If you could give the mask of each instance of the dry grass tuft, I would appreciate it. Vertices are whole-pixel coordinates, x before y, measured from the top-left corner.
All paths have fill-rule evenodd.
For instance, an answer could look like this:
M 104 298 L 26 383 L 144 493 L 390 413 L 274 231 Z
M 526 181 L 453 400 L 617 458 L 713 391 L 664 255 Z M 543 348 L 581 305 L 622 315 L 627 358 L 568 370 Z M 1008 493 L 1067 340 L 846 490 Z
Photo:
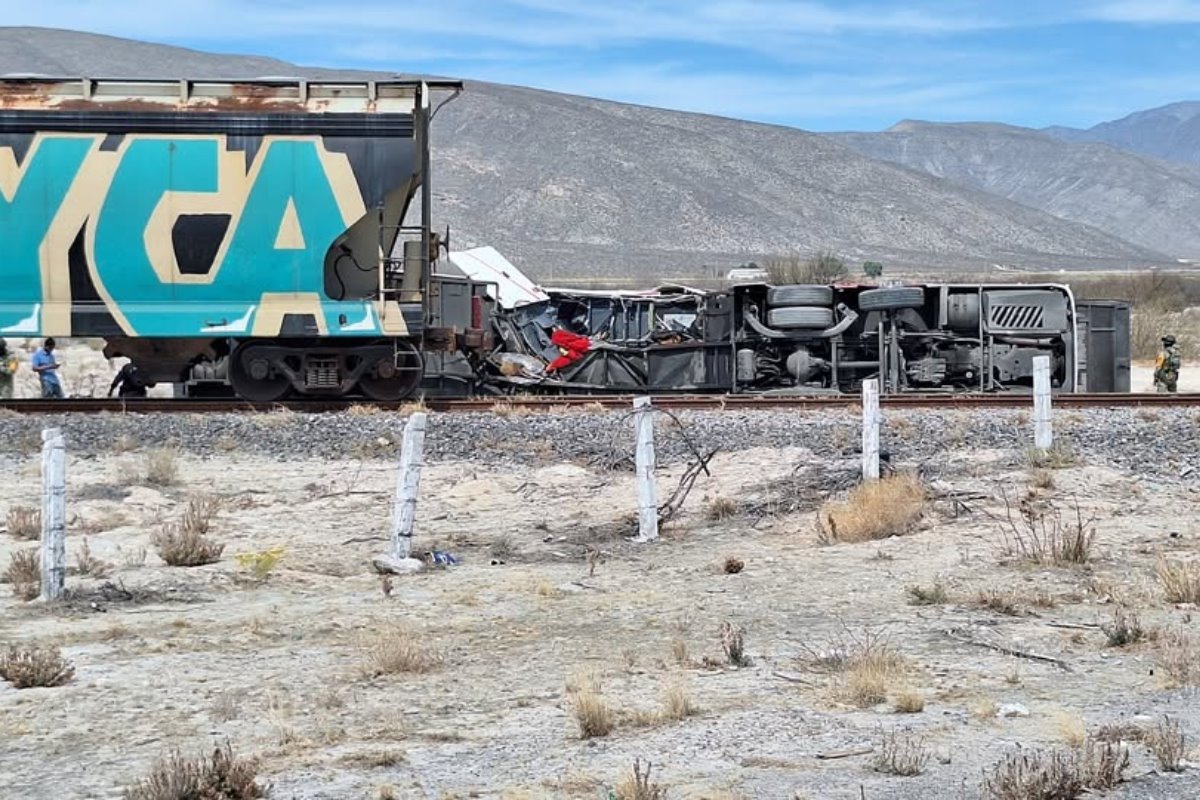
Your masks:
M 579 729 L 581 738 L 587 739 L 607 736 L 615 728 L 615 715 L 602 696 L 600 677 L 595 673 L 590 673 L 573 682 L 568 681 L 567 690 L 570 707 Z
M 1112 788 L 1122 782 L 1129 763 L 1129 752 L 1123 746 L 1100 742 L 1089 742 L 1079 749 L 1046 751 L 1038 750 L 1010 753 L 986 775 L 981 787 L 983 796 L 995 800 L 1071 800 L 1080 796 L 1087 790 L 1102 790 Z
M 256 800 L 265 796 L 256 779 L 257 763 L 236 757 L 228 744 L 213 749 L 212 754 L 189 758 L 176 751 L 156 762 L 147 777 L 126 789 L 123 796 L 125 800 L 181 800 L 185 798 L 200 800 Z
M 902 689 L 897 693 L 893 699 L 893 707 L 896 713 L 920 713 L 924 710 L 925 704 L 925 699 L 923 694 L 919 691 L 911 689 Z
M 725 557 L 722 567 L 724 574 L 739 574 L 744 568 L 744 562 L 740 559 L 731 555 Z
M 0 656 L 0 677 L 8 681 L 17 689 L 40 687 L 58 687 L 68 682 L 74 677 L 74 667 L 65 660 L 57 647 L 50 647 L 10 645 Z
M 1167 601 L 1175 603 L 1191 603 L 1200 604 L 1200 561 L 1184 562 L 1162 560 L 1157 566 L 1156 570 L 1159 581 L 1163 586 Z
M 881 644 L 854 657 L 849 665 L 843 691 L 847 700 L 859 708 L 868 708 L 885 702 L 891 690 L 902 676 L 905 661 L 897 652 L 888 645 Z
M 909 604 L 919 606 L 944 604 L 947 600 L 947 595 L 943 585 L 939 583 L 935 583 L 928 587 L 917 585 L 911 585 L 906 588 L 906 592 L 909 598 Z
M 670 683 L 665 691 L 660 715 L 662 719 L 672 721 L 679 721 L 699 713 L 699 708 L 692 702 L 686 682 L 680 677 Z
M 736 515 L 738 511 L 738 504 L 734 499 L 727 497 L 718 497 L 709 501 L 706 505 L 705 510 L 705 514 L 708 519 L 712 521 L 720 521 L 728 519 Z
M 211 529 L 212 522 L 220 510 L 220 497 L 208 494 L 196 494 L 189 497 L 181 518 L 181 527 L 187 532 L 202 535 L 207 535 Z
M 1090 560 L 1095 539 L 1095 532 L 1091 518 L 1085 520 L 1077 500 L 1074 505 L 1074 514 L 1065 518 L 1059 509 L 1052 504 L 1041 506 L 1031 502 L 1021 502 L 1015 517 L 1008 496 L 1004 496 L 1006 516 L 1002 532 L 1004 537 L 1006 554 L 1034 564 L 1061 566 L 1085 564 Z
M 1118 606 L 1113 610 L 1113 618 L 1111 622 L 1100 626 L 1107 638 L 1107 644 L 1111 647 L 1122 647 L 1140 642 L 1146 637 L 1146 632 L 1142 627 L 1140 618 L 1135 612 L 1126 610 L 1124 607 Z
M 1148 732 L 1137 723 L 1123 722 L 1118 723 L 1108 723 L 1100 726 L 1092 736 L 1093 740 L 1112 743 L 1129 742 L 1142 742 Z
M 992 612 L 1010 616 L 1017 616 L 1020 611 L 1012 595 L 996 590 L 981 590 L 976 594 L 975 605 Z
M 1036 468 L 1031 471 L 1029 480 L 1030 486 L 1037 489 L 1048 490 L 1053 488 L 1055 484 L 1053 472 L 1044 468 Z
M 426 673 L 441 667 L 445 660 L 444 655 L 414 631 L 402 628 L 395 628 L 377 632 L 374 637 L 364 641 L 362 645 L 364 652 L 360 671 L 364 678 L 373 679 L 381 676 L 405 673 Z
M 880 747 L 873 760 L 873 769 L 877 772 L 906 777 L 920 775 L 929 761 L 929 753 L 925 747 L 924 738 L 893 731 L 884 735 Z
M 535 409 L 530 406 L 515 404 L 509 401 L 498 401 L 491 406 L 491 411 L 494 415 L 502 417 L 525 416 L 536 413 Z
M 1184 771 L 1183 757 L 1186 750 L 1186 741 L 1180 722 L 1169 717 L 1165 717 L 1155 727 L 1144 734 L 1143 742 L 1155 757 L 1162 770 L 1170 772 L 1180 772 Z
M 40 554 L 37 548 L 30 548 L 14 551 L 10 556 L 10 561 L 6 569 L 0 576 L 0 582 L 5 582 L 11 585 L 14 596 L 25 601 L 30 601 L 36 598 L 40 592 Z
M 618 783 L 614 790 L 615 800 L 667 800 L 667 788 L 651 780 L 651 763 L 647 762 L 643 770 L 640 759 L 634 761 L 632 773 L 627 773 Z
M 818 515 L 818 524 L 826 526 L 823 530 L 830 541 L 857 542 L 881 539 L 909 532 L 922 515 L 926 502 L 925 488 L 915 474 L 901 473 L 859 485 L 852 490 L 844 501 L 825 503 Z
M 76 565 L 80 574 L 96 578 L 103 578 L 109 575 L 112 569 L 112 564 L 97 557 L 91 552 L 88 540 L 85 536 L 76 558 Z
M 1200 641 L 1180 625 L 1161 632 L 1158 637 L 1157 646 L 1157 663 L 1165 675 L 1169 684 L 1180 687 L 1200 686 Z
M 673 661 L 680 666 L 687 666 L 691 664 L 691 659 L 687 642 L 683 638 L 677 637 L 671 641 L 671 652 Z
M 1073 449 L 1063 441 L 1059 440 L 1054 442 L 1048 450 L 1041 450 L 1033 448 L 1027 451 L 1026 458 L 1029 467 L 1034 470 L 1050 470 L 1067 468 L 1078 464 L 1079 460 Z
M 162 529 L 151 536 L 151 542 L 161 559 L 170 566 L 193 567 L 218 562 L 224 549 L 224 544 L 217 543 L 181 523 L 169 523 L 163 525 Z
M 744 630 L 736 629 L 729 621 L 725 621 L 721 624 L 720 631 L 721 643 L 727 663 L 737 667 L 747 666 L 751 663 L 744 650 Z
M 145 481 L 149 484 L 156 486 L 172 486 L 178 481 L 178 470 L 177 451 L 172 448 L 156 448 L 146 453 L 145 466 Z
M 41 535 L 41 511 L 37 508 L 25 506 L 11 506 L 7 514 L 6 525 L 9 534 L 19 539 L 28 540 L 38 540 Z

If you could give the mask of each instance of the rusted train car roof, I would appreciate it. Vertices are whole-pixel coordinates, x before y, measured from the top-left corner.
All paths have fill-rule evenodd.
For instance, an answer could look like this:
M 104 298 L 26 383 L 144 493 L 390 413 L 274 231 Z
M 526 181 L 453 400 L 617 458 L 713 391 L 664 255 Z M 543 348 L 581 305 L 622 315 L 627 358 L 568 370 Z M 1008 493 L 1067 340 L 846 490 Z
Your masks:
M 250 80 L 130 79 L 65 78 L 38 76 L 10 75 L 0 77 L 0 110 L 24 111 L 83 111 L 94 110 L 139 112 L 188 111 L 228 111 L 272 113 L 413 113 L 422 86 L 431 91 L 461 91 L 462 83 L 457 81 L 386 80 L 382 81 L 310 80 L 298 78 L 265 78 Z

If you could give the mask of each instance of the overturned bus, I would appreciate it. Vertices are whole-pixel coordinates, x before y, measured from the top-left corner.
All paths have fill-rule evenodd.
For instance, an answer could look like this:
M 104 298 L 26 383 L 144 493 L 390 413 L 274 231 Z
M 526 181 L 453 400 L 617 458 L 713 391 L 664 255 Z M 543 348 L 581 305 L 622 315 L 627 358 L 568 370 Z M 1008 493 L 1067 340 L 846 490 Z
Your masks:
M 877 377 L 884 393 L 1031 391 L 1034 357 L 1050 356 L 1053 390 L 1129 392 L 1128 304 L 1112 301 L 1077 303 L 1068 286 L 1055 284 L 788 285 L 742 284 L 718 291 L 703 291 L 675 285 L 644 291 L 530 290 L 529 284 L 514 281 L 494 295 L 498 306 L 491 318 L 497 349 L 475 368 L 481 385 L 494 391 L 584 393 L 622 392 L 842 393 L 859 391 L 863 380 Z M 567 357 L 555 340 L 555 330 L 588 340 L 586 348 Z M 510 267 L 497 282 L 502 285 L 515 277 Z M 1089 348 L 1100 357 L 1088 369 Z M 548 366 L 570 362 L 552 371 Z

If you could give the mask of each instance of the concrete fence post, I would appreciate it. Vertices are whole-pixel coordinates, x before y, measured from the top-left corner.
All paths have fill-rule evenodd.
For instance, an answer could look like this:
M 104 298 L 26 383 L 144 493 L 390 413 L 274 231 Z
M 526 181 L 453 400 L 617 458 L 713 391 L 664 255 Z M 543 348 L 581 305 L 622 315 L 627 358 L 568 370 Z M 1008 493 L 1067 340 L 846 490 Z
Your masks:
M 1034 431 L 1035 449 L 1042 451 L 1048 451 L 1052 446 L 1053 440 L 1051 399 L 1050 360 L 1049 356 L 1035 356 L 1033 360 L 1034 398 Z
M 639 510 L 639 534 L 637 540 L 641 542 L 655 541 L 658 537 L 658 514 L 655 475 L 656 462 L 654 444 L 654 424 L 653 411 L 650 397 L 642 396 L 634 399 L 635 423 L 637 435 L 635 457 L 637 487 Z
M 423 412 L 416 412 L 409 417 L 404 430 L 393 512 L 392 549 L 391 557 L 399 562 L 410 557 L 423 458 L 423 445 L 426 428 L 427 414 Z
M 874 379 L 863 380 L 862 389 L 862 475 L 864 480 L 877 480 L 880 475 L 880 427 L 881 417 L 879 407 L 879 379 Z
M 66 554 L 65 542 L 66 528 L 66 464 L 65 443 L 60 429 L 49 428 L 42 431 L 43 443 L 41 473 L 42 482 L 41 533 L 41 589 L 40 596 L 43 601 L 54 601 L 61 597 L 65 588 Z

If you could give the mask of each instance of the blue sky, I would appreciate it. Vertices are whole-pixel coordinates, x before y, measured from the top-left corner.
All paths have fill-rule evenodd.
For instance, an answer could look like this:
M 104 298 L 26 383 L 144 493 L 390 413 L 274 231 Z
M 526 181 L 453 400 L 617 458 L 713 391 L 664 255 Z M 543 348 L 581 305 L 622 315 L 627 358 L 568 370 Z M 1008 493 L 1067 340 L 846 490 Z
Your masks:
M 0 23 L 65 27 L 217 51 L 267 55 L 302 64 L 430 73 L 529 86 L 643 104 L 790 125 L 815 131 L 880 130 L 903 118 L 945 121 L 999 121 L 1035 127 L 1059 123 L 1081 127 L 1178 100 L 1200 99 L 1200 0 L 1012 0 L 1008 1 L 918 0 L 903 2 L 764 0 L 389 0 L 233 0 L 25 1 L 0 0 Z

